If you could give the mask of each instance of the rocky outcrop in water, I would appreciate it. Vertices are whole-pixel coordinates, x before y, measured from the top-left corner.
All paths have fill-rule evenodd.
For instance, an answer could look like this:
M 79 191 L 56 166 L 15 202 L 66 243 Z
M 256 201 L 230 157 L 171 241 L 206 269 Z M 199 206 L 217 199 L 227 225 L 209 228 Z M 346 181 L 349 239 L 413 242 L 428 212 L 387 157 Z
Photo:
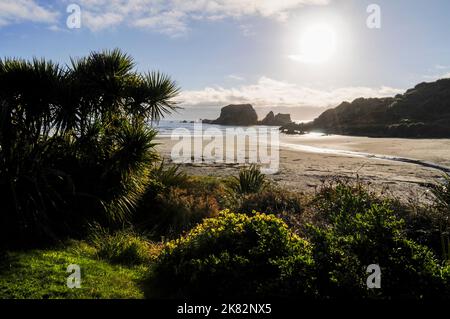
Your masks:
M 215 120 L 203 120 L 203 123 L 210 124 L 226 125 L 245 126 L 250 126 L 258 124 L 258 118 L 257 114 L 252 105 L 248 104 L 243 104 L 241 105 L 229 105 L 221 109 L 221 113 L 219 118 Z
M 273 126 L 283 126 L 292 123 L 291 117 L 290 114 L 284 114 L 278 113 L 276 116 L 273 111 L 272 111 L 267 114 L 267 115 L 263 120 L 259 122 L 260 125 Z
M 237 126 L 251 126 L 256 125 L 277 126 L 281 126 L 290 124 L 294 122 L 292 122 L 290 114 L 284 114 L 278 113 L 276 116 L 273 111 L 269 112 L 265 118 L 261 121 L 258 121 L 258 116 L 252 105 L 248 104 L 243 104 L 239 105 L 229 105 L 221 109 L 221 113 L 219 118 L 215 120 L 203 120 L 202 122 L 206 124 L 228 125 Z

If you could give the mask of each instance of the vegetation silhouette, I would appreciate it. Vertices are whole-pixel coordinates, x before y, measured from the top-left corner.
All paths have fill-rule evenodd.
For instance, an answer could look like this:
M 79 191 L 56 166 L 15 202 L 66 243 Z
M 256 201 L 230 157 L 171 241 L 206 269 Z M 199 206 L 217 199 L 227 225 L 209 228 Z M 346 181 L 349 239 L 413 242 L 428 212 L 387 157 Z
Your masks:
M 3 199 L 0 221 L 0 242 L 2 246 L 20 246 L 40 243 L 79 233 L 85 221 L 95 219 L 104 223 L 123 222 L 135 208 L 149 181 L 150 167 L 158 157 L 153 142 L 156 132 L 145 124 L 149 121 L 156 121 L 179 108 L 174 100 L 179 92 L 177 84 L 166 75 L 158 72 L 141 74 L 136 71 L 133 58 L 116 48 L 110 51 L 92 52 L 89 56 L 72 60 L 69 66 L 63 66 L 47 60 L 0 59 L 0 189 Z

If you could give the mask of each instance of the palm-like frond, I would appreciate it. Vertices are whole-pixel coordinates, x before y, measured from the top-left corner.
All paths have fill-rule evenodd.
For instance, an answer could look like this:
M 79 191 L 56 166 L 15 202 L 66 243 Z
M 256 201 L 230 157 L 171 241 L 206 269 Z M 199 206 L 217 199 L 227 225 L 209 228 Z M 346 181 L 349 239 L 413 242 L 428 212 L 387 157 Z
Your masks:
M 111 176 L 120 176 L 120 182 L 110 188 L 109 196 L 103 202 L 113 219 L 124 220 L 137 206 L 140 199 L 145 192 L 149 181 L 151 164 L 159 158 L 154 149 L 156 145 L 153 141 L 157 133 L 156 131 L 147 128 L 125 124 L 122 130 L 118 131 L 117 142 L 117 146 L 109 161 L 109 165 L 106 166 L 104 177 L 108 180 Z
M 6 59 L 0 63 L 0 99 L 7 100 L 11 108 L 11 120 L 21 131 L 20 133 L 35 141 L 41 134 L 48 135 L 53 125 L 53 116 L 59 104 L 59 92 L 60 84 L 64 76 L 64 70 L 57 64 L 50 61 L 34 59 L 31 62 L 20 59 Z
M 79 111 L 81 118 L 90 118 L 95 117 L 103 119 L 107 119 L 114 114 L 121 113 L 120 105 L 125 96 L 125 89 L 128 82 L 128 78 L 133 76 L 133 70 L 135 63 L 131 57 L 117 49 L 111 51 L 93 52 L 87 57 L 76 60 L 71 59 L 71 67 L 69 71 L 69 77 L 71 81 L 71 87 L 78 88 L 79 98 Z
M 118 93 L 116 90 L 121 88 L 124 79 L 132 74 L 132 72 L 135 66 L 135 63 L 132 57 L 122 52 L 118 48 L 111 51 L 107 50 L 100 52 L 93 52 L 87 57 L 79 59 L 71 59 L 71 68 L 77 77 L 85 81 L 85 87 L 89 86 L 93 89 L 114 94 Z
M 267 186 L 267 182 L 266 177 L 260 170 L 256 165 L 251 165 L 250 168 L 246 168 L 241 170 L 238 177 L 233 177 L 231 184 L 232 189 L 239 194 L 248 194 L 257 193 L 263 190 Z
M 168 76 L 156 72 L 140 75 L 134 69 L 135 65 L 132 57 L 117 50 L 94 52 L 84 58 L 71 60 L 71 65 L 64 67 L 47 60 L 0 59 L 0 192 L 6 196 L 5 213 L 1 214 L 0 238 L 14 241 L 14 234 L 23 230 L 31 241 L 37 232 L 49 234 L 68 220 L 65 216 L 73 214 L 80 224 L 84 218 L 96 219 L 104 207 L 101 219 L 123 221 L 135 208 L 150 180 L 150 172 L 157 157 L 153 142 L 156 132 L 145 126 L 147 120 L 156 120 L 176 109 L 176 104 L 173 100 L 180 90 Z
M 159 72 L 149 72 L 144 76 L 135 78 L 131 83 L 129 90 L 129 95 L 132 99 L 133 102 L 129 105 L 131 113 L 136 114 L 137 116 L 146 120 L 154 121 L 158 121 L 165 115 L 170 114 L 179 108 L 178 103 L 174 99 L 180 92 L 180 90 L 176 83 L 168 76 Z
M 153 179 L 154 179 L 166 187 L 171 187 L 176 186 L 180 187 L 181 185 L 185 184 L 188 178 L 186 173 L 180 170 L 180 165 L 166 165 L 163 159 L 158 166 L 153 169 L 151 175 Z

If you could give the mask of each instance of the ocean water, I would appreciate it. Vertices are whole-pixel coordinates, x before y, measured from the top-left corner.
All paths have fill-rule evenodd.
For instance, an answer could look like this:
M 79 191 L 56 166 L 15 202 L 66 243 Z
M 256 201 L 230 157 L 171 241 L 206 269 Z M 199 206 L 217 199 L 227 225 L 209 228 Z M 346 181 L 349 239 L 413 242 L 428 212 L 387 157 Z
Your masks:
M 226 126 L 220 125 L 204 124 L 200 122 L 189 122 L 185 123 L 181 121 L 173 120 L 162 120 L 158 123 L 154 123 L 150 125 L 157 130 L 160 137 L 170 137 L 175 130 L 180 129 L 186 129 L 195 134 L 200 127 L 203 132 L 211 128 L 217 129 L 221 131 L 225 135 L 226 131 L 235 129 L 240 128 L 245 130 L 250 127 L 234 126 Z M 279 127 L 258 125 L 251 127 L 257 130 L 261 129 L 274 130 L 278 130 Z
M 168 120 L 164 120 L 152 125 L 159 132 L 158 136 L 162 138 L 168 138 L 178 141 L 172 148 L 170 152 L 172 160 L 176 163 L 213 163 L 242 164 L 259 164 L 263 173 L 272 174 L 279 172 L 279 139 L 280 135 L 279 128 L 271 126 L 254 126 L 250 127 L 228 126 L 205 124 L 198 122 L 184 122 Z
M 303 144 L 302 139 L 318 139 L 325 138 L 326 135 L 319 133 L 312 133 L 296 136 L 288 136 L 279 132 L 278 138 L 275 140 L 277 149 L 282 148 L 303 152 L 330 155 L 329 154 L 350 157 L 360 157 L 369 158 L 375 160 L 384 160 L 408 163 L 435 169 L 450 173 L 450 168 L 433 162 L 404 157 L 353 151 L 337 149 L 326 147 L 319 147 Z M 227 130 L 232 130 L 230 134 L 234 135 L 233 130 L 239 128 L 245 130 L 250 127 L 228 126 L 205 124 L 199 122 L 189 122 L 185 123 L 177 120 L 163 120 L 158 123 L 151 124 L 158 132 L 158 137 L 171 137 L 173 132 L 180 128 L 188 131 L 191 137 L 203 137 L 203 132 L 211 128 L 213 128 L 220 131 L 224 137 L 227 136 Z M 257 134 L 264 132 L 275 132 L 278 134 L 278 127 L 268 126 L 254 126 L 250 128 L 256 129 Z M 272 138 L 265 140 L 258 139 L 259 146 L 273 147 Z M 246 145 L 253 151 L 258 145 Z

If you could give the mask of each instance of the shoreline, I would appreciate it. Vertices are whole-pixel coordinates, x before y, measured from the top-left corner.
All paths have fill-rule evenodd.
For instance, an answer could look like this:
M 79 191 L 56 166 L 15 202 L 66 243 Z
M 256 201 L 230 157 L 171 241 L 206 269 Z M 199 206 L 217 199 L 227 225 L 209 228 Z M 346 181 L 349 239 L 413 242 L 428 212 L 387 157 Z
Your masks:
M 450 167 L 427 161 L 411 158 L 393 156 L 378 154 L 359 152 L 325 148 L 321 148 L 303 145 L 283 144 L 279 146 L 288 149 L 295 149 L 300 152 L 305 152 L 321 154 L 329 154 L 345 156 L 352 157 L 361 157 L 370 159 L 374 159 L 398 162 L 407 163 L 420 166 L 436 169 L 441 171 L 445 173 L 450 173 Z
M 429 194 L 427 186 L 440 180 L 445 172 L 450 172 L 450 140 L 419 140 L 397 139 L 378 139 L 342 136 L 331 136 L 313 135 L 296 137 L 281 135 L 280 140 L 280 165 L 278 173 L 269 175 L 269 179 L 288 189 L 305 193 L 315 192 L 326 180 L 341 179 L 359 181 L 369 184 L 372 190 L 378 193 L 385 193 L 406 201 L 411 199 L 428 202 Z M 189 163 L 181 165 L 186 172 L 191 175 L 224 177 L 237 174 L 244 165 L 220 163 L 211 164 L 205 163 Z M 178 141 L 173 141 L 167 136 L 158 136 L 157 142 L 162 143 L 157 147 L 163 157 L 170 162 L 170 153 L 172 146 Z

